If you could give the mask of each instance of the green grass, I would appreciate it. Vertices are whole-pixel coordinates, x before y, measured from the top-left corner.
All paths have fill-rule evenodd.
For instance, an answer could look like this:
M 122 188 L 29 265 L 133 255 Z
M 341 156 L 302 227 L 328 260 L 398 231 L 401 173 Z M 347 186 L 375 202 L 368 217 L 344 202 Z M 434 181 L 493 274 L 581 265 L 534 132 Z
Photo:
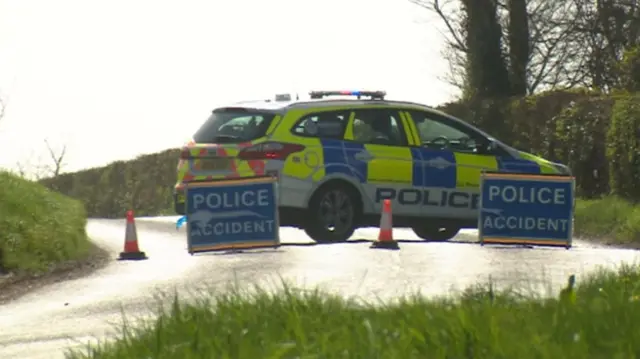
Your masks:
M 512 289 L 496 293 L 487 285 L 470 289 L 456 297 L 429 299 L 416 295 L 391 303 L 367 303 L 315 291 L 301 291 L 286 286 L 278 292 L 262 290 L 242 291 L 238 290 L 203 297 L 189 304 L 176 298 L 158 312 L 157 317 L 137 326 L 126 325 L 116 339 L 67 353 L 68 358 L 138 359 L 143 358 L 214 358 L 218 359 L 297 358 L 427 358 L 431 359 L 448 358 L 526 359 L 531 358 L 634 358 L 640 356 L 640 303 L 636 297 L 640 292 L 640 267 L 624 265 L 615 272 L 601 271 L 588 278 L 578 278 L 577 302 L 573 305 L 519 293 Z
M 576 206 L 575 212 L 574 235 L 588 238 L 596 238 L 601 239 L 608 243 L 626 245 L 640 245 L 640 205 L 635 205 L 629 202 L 614 196 L 609 196 L 601 199 L 591 200 L 578 200 Z
M 89 252 L 90 244 L 86 235 L 86 218 L 83 206 L 77 201 L 48 190 L 44 186 L 0 170 L 0 272 L 12 272 L 20 274 L 38 274 L 52 269 L 56 263 L 82 258 Z

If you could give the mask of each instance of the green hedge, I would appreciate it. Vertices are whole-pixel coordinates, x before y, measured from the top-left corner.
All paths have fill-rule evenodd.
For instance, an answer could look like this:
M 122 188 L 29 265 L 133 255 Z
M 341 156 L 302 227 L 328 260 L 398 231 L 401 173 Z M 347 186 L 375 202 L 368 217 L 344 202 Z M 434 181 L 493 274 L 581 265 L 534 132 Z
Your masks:
M 49 190 L 41 185 L 4 171 L 0 171 L 0 274 L 6 272 L 15 272 L 23 274 L 31 274 L 45 272 L 55 268 L 57 264 L 70 260 L 82 259 L 89 253 L 90 245 L 85 232 L 86 220 L 86 212 L 80 202 Z
M 504 142 L 521 150 L 542 156 L 547 159 L 569 165 L 576 176 L 578 196 L 594 198 L 610 193 L 609 168 L 610 158 L 607 157 L 607 147 L 610 143 L 606 136 L 611 122 L 612 108 L 616 102 L 613 97 L 603 95 L 597 92 L 582 90 L 572 91 L 551 91 L 528 97 L 508 100 L 486 100 L 469 103 L 451 103 L 441 106 L 442 110 L 476 125 Z
M 172 207 L 172 189 L 176 181 L 176 167 L 179 154 L 178 150 L 174 149 L 153 154 L 141 156 L 131 161 L 117 161 L 103 167 L 89 169 L 73 173 L 66 173 L 54 178 L 42 179 L 41 183 L 50 188 L 77 199 L 81 200 L 84 204 L 89 216 L 100 218 L 120 218 L 124 216 L 127 210 L 133 209 L 137 215 L 142 216 L 162 214 L 167 213 Z
M 640 243 L 640 206 L 631 203 L 614 196 L 609 196 L 602 199 L 594 200 L 579 200 L 576 204 L 575 212 L 574 235 L 586 239 L 596 239 L 607 244 L 612 244 L 630 246 L 637 248 Z
M 563 108 L 552 120 L 555 124 L 554 133 L 549 136 L 553 142 L 546 156 L 552 160 L 567 164 L 572 170 L 575 176 L 579 196 L 590 198 L 599 196 L 609 192 L 609 161 L 606 157 L 606 133 L 610 122 L 609 115 L 614 101 L 610 98 L 598 96 L 576 99 Z
M 611 188 L 612 192 L 620 196 L 636 201 L 640 200 L 640 95 L 634 94 L 630 95 L 622 96 L 616 101 L 612 111 L 611 122 L 607 136 L 607 157 L 610 163 L 610 168 Z

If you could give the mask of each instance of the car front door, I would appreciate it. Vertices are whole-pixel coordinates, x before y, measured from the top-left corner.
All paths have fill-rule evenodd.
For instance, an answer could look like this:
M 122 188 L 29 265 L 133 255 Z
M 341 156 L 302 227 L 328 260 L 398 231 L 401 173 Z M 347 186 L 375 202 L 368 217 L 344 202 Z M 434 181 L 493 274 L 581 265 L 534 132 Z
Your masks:
M 489 140 L 476 131 L 458 122 L 432 112 L 416 110 L 406 111 L 406 117 L 418 138 L 419 145 L 415 151 L 414 156 L 421 164 L 423 171 L 422 180 L 414 184 L 424 189 L 423 209 L 425 213 L 434 216 L 461 218 L 474 218 L 477 214 L 477 209 L 479 197 L 479 184 L 482 171 L 498 169 L 498 162 L 496 156 L 489 151 Z
M 349 161 L 366 162 L 366 180 L 363 185 L 366 194 L 373 206 L 373 213 L 381 211 L 383 200 L 388 198 L 392 200 L 393 214 L 408 215 L 418 213 L 420 204 L 416 201 L 408 200 L 401 196 L 401 191 L 410 188 L 412 184 L 413 163 L 408 140 L 400 111 L 386 108 L 373 108 L 369 109 L 354 109 L 345 136 L 345 141 L 361 144 L 360 149 L 353 148 L 348 155 Z

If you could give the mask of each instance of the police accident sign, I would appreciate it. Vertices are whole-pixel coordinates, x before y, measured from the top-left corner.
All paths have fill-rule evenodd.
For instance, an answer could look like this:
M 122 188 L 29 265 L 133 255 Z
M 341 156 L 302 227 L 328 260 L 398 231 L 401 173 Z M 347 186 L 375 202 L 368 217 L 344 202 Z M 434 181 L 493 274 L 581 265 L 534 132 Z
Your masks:
M 186 208 L 188 249 L 190 253 L 208 251 L 244 248 L 272 247 L 279 245 L 279 230 L 276 187 L 276 179 L 272 177 L 255 178 L 193 183 L 188 184 L 186 188 Z
M 574 189 L 575 177 L 558 175 L 497 173 L 482 173 L 480 184 L 481 188 L 479 221 L 478 226 L 481 244 L 490 243 L 561 246 L 570 247 L 573 229 Z

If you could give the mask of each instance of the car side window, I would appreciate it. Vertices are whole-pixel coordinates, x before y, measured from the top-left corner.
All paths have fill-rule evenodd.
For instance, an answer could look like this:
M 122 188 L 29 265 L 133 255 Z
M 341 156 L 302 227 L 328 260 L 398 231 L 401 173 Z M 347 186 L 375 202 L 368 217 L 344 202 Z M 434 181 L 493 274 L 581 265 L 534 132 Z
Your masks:
M 313 137 L 333 139 L 342 139 L 344 135 L 349 117 L 349 111 L 345 110 L 341 111 L 328 111 L 311 114 L 305 116 L 298 121 L 296 125 L 292 128 L 292 132 L 297 135 L 307 137 Z
M 416 126 L 422 147 L 437 149 L 448 149 L 457 152 L 478 153 L 480 146 L 484 145 L 489 141 L 476 132 L 450 120 L 434 114 L 422 111 L 408 111 Z
M 399 112 L 397 110 L 383 109 L 362 109 L 354 111 L 353 133 L 354 141 L 367 144 L 375 144 L 395 146 L 407 146 L 407 139 L 405 131 L 401 121 Z

